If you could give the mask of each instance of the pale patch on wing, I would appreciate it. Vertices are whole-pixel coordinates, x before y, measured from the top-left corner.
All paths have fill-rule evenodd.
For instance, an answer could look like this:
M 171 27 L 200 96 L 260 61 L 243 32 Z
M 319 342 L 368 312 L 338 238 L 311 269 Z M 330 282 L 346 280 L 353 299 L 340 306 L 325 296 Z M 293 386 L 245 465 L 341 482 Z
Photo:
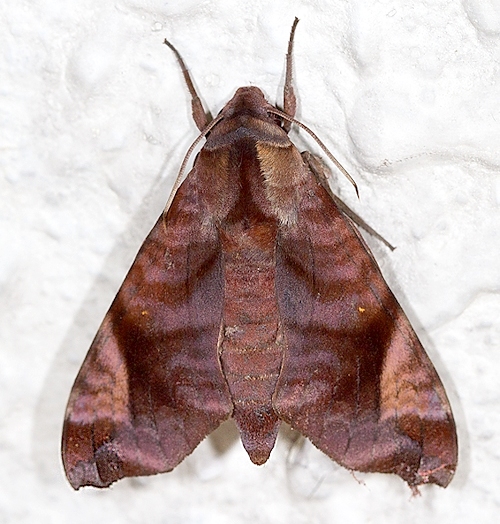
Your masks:
M 271 205 L 274 212 L 282 225 L 294 225 L 297 221 L 297 211 L 300 201 L 304 195 L 303 187 L 309 173 L 298 150 L 291 144 L 286 148 L 279 148 L 260 141 L 256 143 L 257 154 L 264 180 L 266 196 Z

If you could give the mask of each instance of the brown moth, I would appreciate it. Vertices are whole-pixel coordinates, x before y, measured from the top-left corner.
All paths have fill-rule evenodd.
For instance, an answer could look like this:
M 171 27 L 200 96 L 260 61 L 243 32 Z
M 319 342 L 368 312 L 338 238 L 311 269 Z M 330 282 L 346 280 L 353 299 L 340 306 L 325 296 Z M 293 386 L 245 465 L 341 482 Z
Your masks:
M 240 88 L 215 119 L 209 122 L 182 60 L 172 44 L 192 96 L 194 120 L 206 141 L 186 178 L 173 194 L 166 209 L 147 237 L 98 332 L 73 386 L 67 409 L 62 439 L 62 456 L 67 476 L 74 489 L 87 485 L 105 487 L 123 477 L 149 475 L 172 470 L 213 430 L 230 417 L 236 421 L 244 447 L 255 464 L 267 462 L 282 420 L 300 432 L 333 460 L 352 471 L 396 473 L 412 487 L 428 483 L 448 486 L 457 464 L 457 441 L 454 420 L 442 383 L 405 315 L 384 280 L 376 262 L 354 224 L 330 192 L 311 154 L 300 154 L 287 135 L 294 118 L 295 98 L 292 87 L 291 51 L 297 18 L 290 34 L 283 112 L 270 105 L 257 87 Z

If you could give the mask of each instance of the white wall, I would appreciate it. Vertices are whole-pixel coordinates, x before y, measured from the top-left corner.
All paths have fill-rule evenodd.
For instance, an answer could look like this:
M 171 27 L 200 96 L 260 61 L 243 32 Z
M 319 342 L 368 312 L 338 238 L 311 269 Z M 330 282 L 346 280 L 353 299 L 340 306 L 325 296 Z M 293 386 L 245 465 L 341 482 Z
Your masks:
M 0 324 L 1 328 L 0 400 L 0 513 L 5 522 L 28 523 L 87 522 L 224 523 L 488 522 L 498 507 L 500 398 L 500 297 L 500 4 L 494 0 L 272 1 L 268 2 L 120 0 L 116 2 L 47 0 L 43 2 L 5 0 L 0 18 L 1 82 Z M 162 209 L 185 152 L 198 133 L 190 115 L 188 95 L 173 54 L 161 43 L 167 35 L 184 55 L 206 105 L 216 114 L 239 86 L 251 84 L 261 87 L 273 103 L 281 95 L 287 39 L 294 15 L 300 18 L 295 45 L 295 84 L 299 100 L 298 118 L 314 129 L 355 178 L 362 194 L 358 202 L 348 182 L 335 173 L 331 182 L 338 193 L 397 248 L 392 254 L 376 241 L 368 239 L 384 273 L 422 339 L 443 380 L 454 409 L 460 440 L 460 461 L 456 477 L 446 490 L 431 486 L 415 499 L 403 481 L 394 476 L 349 474 L 310 447 L 295 460 L 296 446 L 284 435 L 265 467 L 253 467 L 230 426 L 225 426 L 173 472 L 155 477 L 121 481 L 108 490 L 87 489 L 73 492 L 64 477 L 59 456 L 61 423 L 70 387 L 95 332 L 142 241 Z M 305 134 L 292 132 L 301 149 L 314 146 Z

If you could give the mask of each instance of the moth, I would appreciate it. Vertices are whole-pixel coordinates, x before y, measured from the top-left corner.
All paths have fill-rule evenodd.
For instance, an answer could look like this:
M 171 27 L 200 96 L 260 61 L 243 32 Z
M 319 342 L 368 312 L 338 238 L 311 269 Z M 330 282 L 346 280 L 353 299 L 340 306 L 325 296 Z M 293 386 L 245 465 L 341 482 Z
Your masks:
M 182 58 L 170 42 L 164 41 L 176 54 L 192 97 L 193 117 L 205 141 L 189 174 L 174 190 L 166 208 L 147 237 L 99 329 L 74 384 L 67 407 L 62 440 L 62 457 L 67 477 L 74 489 L 87 485 L 105 488 L 120 478 L 169 472 L 191 453 L 205 437 L 231 416 L 237 424 L 245 450 L 254 464 L 265 464 L 273 448 L 281 421 L 299 431 L 328 456 L 349 470 L 397 474 L 413 488 L 429 482 L 446 487 L 454 475 L 457 461 L 457 440 L 454 420 L 443 385 L 398 302 L 386 284 L 374 258 L 352 220 L 331 193 L 312 155 L 299 152 L 287 135 L 294 120 L 296 101 L 292 85 L 292 48 L 297 18 L 291 30 L 287 56 L 283 112 L 267 102 L 258 87 L 241 87 L 213 121 L 205 113 Z

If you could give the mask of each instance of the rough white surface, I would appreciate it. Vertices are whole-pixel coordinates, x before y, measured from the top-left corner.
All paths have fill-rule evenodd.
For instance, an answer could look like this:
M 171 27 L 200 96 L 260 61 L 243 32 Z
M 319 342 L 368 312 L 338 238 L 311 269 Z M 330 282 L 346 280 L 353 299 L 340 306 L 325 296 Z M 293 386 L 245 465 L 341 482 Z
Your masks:
M 1 108 L 0 312 L 1 334 L 0 397 L 0 522 L 28 523 L 268 523 L 440 523 L 491 522 L 500 504 L 500 354 L 500 5 L 497 0 L 261 1 L 244 2 L 204 0 L 32 1 L 4 0 L 0 25 L 2 57 Z M 315 129 L 358 182 L 362 199 L 358 203 L 349 184 L 338 176 L 332 179 L 338 193 L 398 249 L 392 253 L 370 239 L 384 273 L 420 335 L 445 384 L 453 406 L 459 432 L 460 460 L 456 477 L 446 490 L 430 486 L 414 499 L 406 485 L 395 476 L 349 474 L 309 446 L 300 449 L 285 436 L 280 439 L 267 465 L 252 466 L 231 426 L 225 425 L 170 474 L 118 482 L 109 490 L 84 489 L 73 493 L 64 476 L 59 456 L 61 423 L 70 387 L 93 336 L 139 246 L 162 209 L 183 156 L 198 131 L 190 118 L 189 98 L 173 55 L 161 42 L 167 36 L 178 46 L 190 68 L 205 103 L 215 114 L 241 85 L 261 86 L 271 102 L 281 95 L 287 39 L 294 15 L 300 18 L 295 45 L 295 84 L 299 100 L 298 118 Z M 313 147 L 309 138 L 293 132 L 298 147 Z

